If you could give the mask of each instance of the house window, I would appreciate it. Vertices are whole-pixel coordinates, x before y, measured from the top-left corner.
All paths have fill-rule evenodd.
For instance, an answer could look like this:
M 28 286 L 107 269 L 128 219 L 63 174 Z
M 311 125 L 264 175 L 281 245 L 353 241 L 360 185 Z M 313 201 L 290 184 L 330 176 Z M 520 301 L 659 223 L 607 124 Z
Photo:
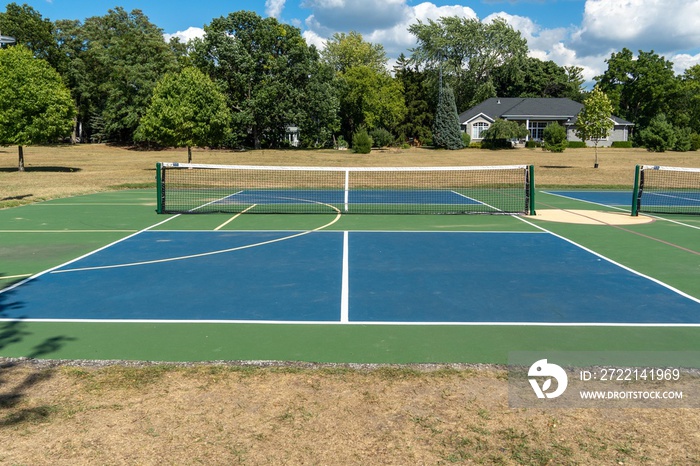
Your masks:
M 531 139 L 540 141 L 543 140 L 543 135 L 544 129 L 551 123 L 547 122 L 530 122 L 529 131 L 530 129 L 530 137 Z
M 477 122 L 472 125 L 472 136 L 471 134 L 472 139 L 483 139 L 482 134 L 485 131 L 489 128 L 489 124 L 485 122 Z

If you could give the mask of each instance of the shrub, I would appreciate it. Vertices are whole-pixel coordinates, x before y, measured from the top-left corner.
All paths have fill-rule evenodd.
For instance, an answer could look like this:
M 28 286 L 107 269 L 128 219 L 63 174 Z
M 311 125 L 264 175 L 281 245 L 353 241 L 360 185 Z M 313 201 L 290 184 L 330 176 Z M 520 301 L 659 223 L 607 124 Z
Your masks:
M 661 114 L 651 119 L 648 127 L 641 130 L 638 134 L 638 138 L 641 146 L 646 147 L 648 151 L 655 152 L 664 152 L 674 147 L 676 142 L 676 131 L 673 125 L 667 121 L 665 115 Z
M 675 142 L 672 149 L 675 151 L 684 152 L 691 150 L 692 146 L 692 134 L 690 128 L 676 128 L 675 135 Z
M 563 152 L 568 145 L 566 130 L 561 124 L 550 124 L 544 129 L 543 134 L 544 141 L 543 148 L 546 150 L 553 152 Z
M 527 142 L 526 140 L 525 147 L 531 149 L 532 149 L 540 147 L 541 144 L 538 141 L 534 140 L 528 140 Z
M 611 147 L 614 148 L 632 148 L 633 146 L 631 141 L 613 141 Z
M 480 149 L 482 148 L 482 146 L 481 142 L 471 142 L 469 146 L 469 148 Z
M 568 148 L 586 148 L 588 147 L 585 141 L 569 141 L 568 144 Z
M 364 154 L 369 154 L 373 145 L 373 141 L 366 129 L 362 128 L 353 135 L 352 142 L 352 146 L 355 153 Z
M 379 128 L 371 131 L 371 136 L 373 143 L 376 147 L 383 147 L 390 146 L 394 141 L 394 137 L 390 132 L 383 128 Z
M 469 133 L 463 132 L 461 135 L 463 147 L 470 147 L 471 139 L 471 137 Z
M 694 133 L 691 136 L 691 150 L 694 151 L 700 150 L 700 134 Z
M 348 148 L 348 144 L 345 140 L 341 134 L 337 139 L 337 148 L 341 150 L 347 149 Z

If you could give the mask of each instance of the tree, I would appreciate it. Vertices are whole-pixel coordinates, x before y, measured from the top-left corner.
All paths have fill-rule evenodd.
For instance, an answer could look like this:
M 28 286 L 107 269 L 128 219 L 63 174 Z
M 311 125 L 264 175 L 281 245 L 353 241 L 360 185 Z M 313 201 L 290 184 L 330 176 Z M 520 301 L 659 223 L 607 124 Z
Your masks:
M 231 117 L 225 97 L 211 80 L 199 70 L 192 68 L 187 68 L 178 73 L 167 74 L 156 86 L 152 100 L 135 134 L 135 140 L 151 140 L 167 146 L 188 147 L 188 164 L 192 159 L 191 146 L 210 146 L 222 143 L 228 134 Z
M 25 171 L 23 146 L 53 142 L 70 134 L 73 123 L 74 109 L 70 93 L 63 83 L 59 74 L 44 60 L 35 58 L 30 50 L 22 46 L 18 46 L 0 50 L 0 146 L 17 145 L 19 154 L 18 170 Z
M 610 101 L 606 94 L 596 86 L 589 96 L 584 102 L 584 107 L 577 116 L 576 120 L 575 133 L 581 140 L 585 141 L 590 140 L 594 142 L 595 150 L 595 159 L 594 168 L 598 168 L 598 145 L 601 140 L 607 138 L 610 132 L 614 128 L 614 123 L 611 117 L 613 109 Z
M 60 56 L 56 43 L 53 36 L 53 25 L 50 20 L 42 18 L 41 14 L 33 8 L 25 4 L 20 6 L 15 3 L 7 4 L 5 13 L 0 13 L 0 30 L 5 35 L 9 35 L 15 38 L 18 45 L 23 45 L 31 51 L 35 57 L 47 60 L 52 66 L 57 67 Z
M 495 149 L 506 147 L 511 147 L 509 140 L 525 138 L 528 134 L 528 130 L 523 126 L 514 121 L 510 121 L 502 119 L 497 119 L 487 130 L 482 133 L 483 140 L 482 145 Z
M 680 108 L 679 102 L 679 81 L 675 76 L 672 63 L 652 51 L 646 52 L 640 50 L 636 58 L 629 49 L 624 48 L 620 52 L 612 54 L 610 59 L 606 60 L 608 68 L 602 75 L 595 78 L 598 88 L 609 97 L 612 105 L 612 113 L 633 122 L 639 127 L 643 128 L 647 126 L 652 118 L 661 113 L 665 113 L 669 117 L 673 114 L 675 120 L 676 108 Z
M 382 44 L 374 44 L 364 41 L 362 35 L 352 30 L 349 34 L 341 33 L 335 33 L 332 38 L 326 41 L 324 50 L 321 53 L 322 60 L 334 69 L 337 73 L 342 73 L 353 67 L 360 66 L 367 66 L 378 72 L 385 71 L 387 61 L 387 57 Z
M 420 68 L 436 70 L 442 66 L 445 80 L 458 92 L 455 96 L 457 108 L 468 108 L 479 102 L 474 98 L 479 88 L 493 79 L 492 75 L 496 69 L 510 66 L 527 55 L 528 49 L 526 39 L 503 20 L 499 18 L 489 23 L 483 23 L 475 18 L 454 17 L 442 17 L 436 21 L 430 20 L 426 23 L 419 21 L 409 27 L 409 31 L 416 37 L 417 47 L 412 50 L 412 59 Z
M 581 95 L 581 88 L 584 81 L 581 75 L 582 69 L 577 67 L 561 67 L 552 61 L 544 61 L 531 57 L 523 57 L 512 66 L 507 68 L 503 67 L 495 70 L 494 75 L 495 95 L 506 97 L 554 97 L 559 98 L 566 97 L 575 100 L 579 100 Z
M 564 151 L 568 144 L 566 128 L 559 124 L 555 123 L 547 126 L 543 132 L 543 141 L 544 139 L 543 149 L 546 150 L 559 153 Z
M 433 142 L 434 146 L 452 150 L 461 149 L 463 145 L 459 120 L 453 92 L 449 85 L 440 90 L 440 95 L 438 101 L 438 105 L 433 128 Z
M 206 35 L 203 39 L 194 41 L 193 63 L 215 81 L 227 96 L 229 105 L 233 110 L 233 126 L 235 130 L 231 137 L 230 145 L 251 145 L 256 148 L 264 146 L 277 147 L 283 142 L 288 125 L 298 125 L 302 133 L 302 140 L 324 144 L 329 140 L 330 132 L 321 128 L 320 124 L 326 127 L 337 126 L 338 97 L 329 82 L 334 78 L 333 73 L 320 65 L 318 51 L 312 46 L 308 46 L 299 29 L 279 22 L 273 17 L 263 18 L 253 12 L 239 11 L 213 20 L 209 25 L 205 26 Z M 307 136 L 306 131 L 313 131 L 314 137 Z
M 406 114 L 403 120 L 396 129 L 396 133 L 404 138 L 404 142 L 409 139 L 419 142 L 430 139 L 432 133 L 431 129 L 435 113 L 435 104 L 430 102 L 436 100 L 430 97 L 426 74 L 411 66 L 405 55 L 401 54 L 398 59 L 394 71 L 396 79 L 402 83 Z
M 141 10 L 134 10 L 129 13 L 119 6 L 104 16 L 88 18 L 77 33 L 85 49 L 76 54 L 75 59 L 81 61 L 82 84 L 75 98 L 81 102 L 81 117 L 87 119 L 83 123 L 92 134 L 93 139 L 114 141 L 120 143 L 132 143 L 134 133 L 147 107 L 155 86 L 162 76 L 177 69 L 177 63 L 173 52 L 163 39 L 163 31 L 151 23 Z
M 386 71 L 378 72 L 368 66 L 356 66 L 349 69 L 338 77 L 341 91 L 341 108 L 340 113 L 343 132 L 350 137 L 363 125 L 369 130 L 382 127 L 392 132 L 403 121 L 406 111 L 402 87 L 400 81 L 392 78 Z

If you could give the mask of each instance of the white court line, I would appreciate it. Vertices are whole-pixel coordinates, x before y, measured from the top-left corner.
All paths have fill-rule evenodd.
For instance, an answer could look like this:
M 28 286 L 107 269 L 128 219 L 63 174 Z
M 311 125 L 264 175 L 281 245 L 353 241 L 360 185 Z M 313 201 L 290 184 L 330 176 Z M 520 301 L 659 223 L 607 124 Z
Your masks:
M 247 245 L 202 253 L 152 260 L 101 266 L 88 267 L 60 270 L 52 269 L 50 272 L 55 274 L 109 269 L 139 266 L 185 260 L 209 256 L 227 253 L 267 245 L 303 236 L 326 228 L 334 224 L 341 218 L 342 214 L 339 210 L 334 208 L 336 211 L 336 217 L 330 222 L 315 229 L 300 232 L 289 236 Z
M 24 278 L 32 276 L 34 274 L 19 274 L 21 275 L 5 276 L 0 276 L 0 280 L 14 279 L 19 278 Z
M 0 230 L 0 233 L 113 233 L 111 232 L 120 233 L 133 233 L 139 231 L 131 229 L 132 230 Z
M 545 228 L 535 224 L 521 217 L 515 217 L 526 223 L 567 242 L 614 265 L 638 276 L 651 281 L 695 302 L 700 304 L 700 299 L 686 293 L 668 284 L 615 261 L 610 258 L 588 248 L 572 240 L 557 234 Z
M 341 302 L 340 323 L 349 323 L 349 261 L 348 238 L 349 234 L 348 231 L 344 231 L 343 238 L 342 272 L 341 289 Z
M 289 325 L 329 325 L 333 326 L 342 325 L 373 326 L 433 326 L 456 327 L 485 327 L 489 326 L 498 327 L 512 326 L 517 327 L 592 327 L 596 328 L 611 327 L 673 328 L 699 328 L 700 324 L 694 323 L 608 323 L 586 322 L 578 323 L 540 322 L 411 322 L 361 321 L 344 322 L 338 321 L 313 321 L 257 320 L 206 320 L 144 319 L 68 319 L 10 318 L 0 318 L 0 322 L 17 322 L 56 323 L 123 323 L 146 324 L 214 324 Z
M 218 231 L 222 228 L 227 225 L 240 216 L 256 206 L 258 204 L 254 204 L 249 207 L 238 213 L 225 222 L 214 229 L 214 231 Z
M 45 274 L 50 273 L 62 267 L 66 266 L 83 259 L 110 247 L 151 229 L 159 226 L 171 220 L 180 216 L 180 213 L 162 221 L 127 236 L 81 256 L 49 269 L 34 275 L 11 286 L 0 290 L 0 294 L 10 291 L 20 286 Z

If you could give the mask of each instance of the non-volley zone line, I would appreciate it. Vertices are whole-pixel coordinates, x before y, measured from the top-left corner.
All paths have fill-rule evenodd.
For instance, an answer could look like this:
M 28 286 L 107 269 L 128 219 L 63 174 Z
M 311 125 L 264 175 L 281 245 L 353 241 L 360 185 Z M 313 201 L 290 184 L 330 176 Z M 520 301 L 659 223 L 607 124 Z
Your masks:
M 200 261 L 178 262 L 128 269 L 103 269 L 80 274 L 49 274 L 16 289 L 12 299 L 23 302 L 22 310 L 7 309 L 7 318 L 109 322 L 275 323 L 397 325 L 650 326 L 700 326 L 700 300 L 679 293 L 555 235 L 542 233 L 416 232 L 326 232 L 298 237 L 292 248 L 285 242 L 270 243 L 268 247 L 239 250 L 234 256 L 214 255 Z M 120 245 L 124 248 L 170 244 L 166 241 L 177 232 L 152 232 L 162 237 L 141 236 Z M 211 238 L 224 241 L 237 235 L 253 237 L 261 232 L 220 232 Z M 203 232 L 190 237 L 199 244 Z M 108 250 L 103 253 L 120 255 L 123 251 Z

